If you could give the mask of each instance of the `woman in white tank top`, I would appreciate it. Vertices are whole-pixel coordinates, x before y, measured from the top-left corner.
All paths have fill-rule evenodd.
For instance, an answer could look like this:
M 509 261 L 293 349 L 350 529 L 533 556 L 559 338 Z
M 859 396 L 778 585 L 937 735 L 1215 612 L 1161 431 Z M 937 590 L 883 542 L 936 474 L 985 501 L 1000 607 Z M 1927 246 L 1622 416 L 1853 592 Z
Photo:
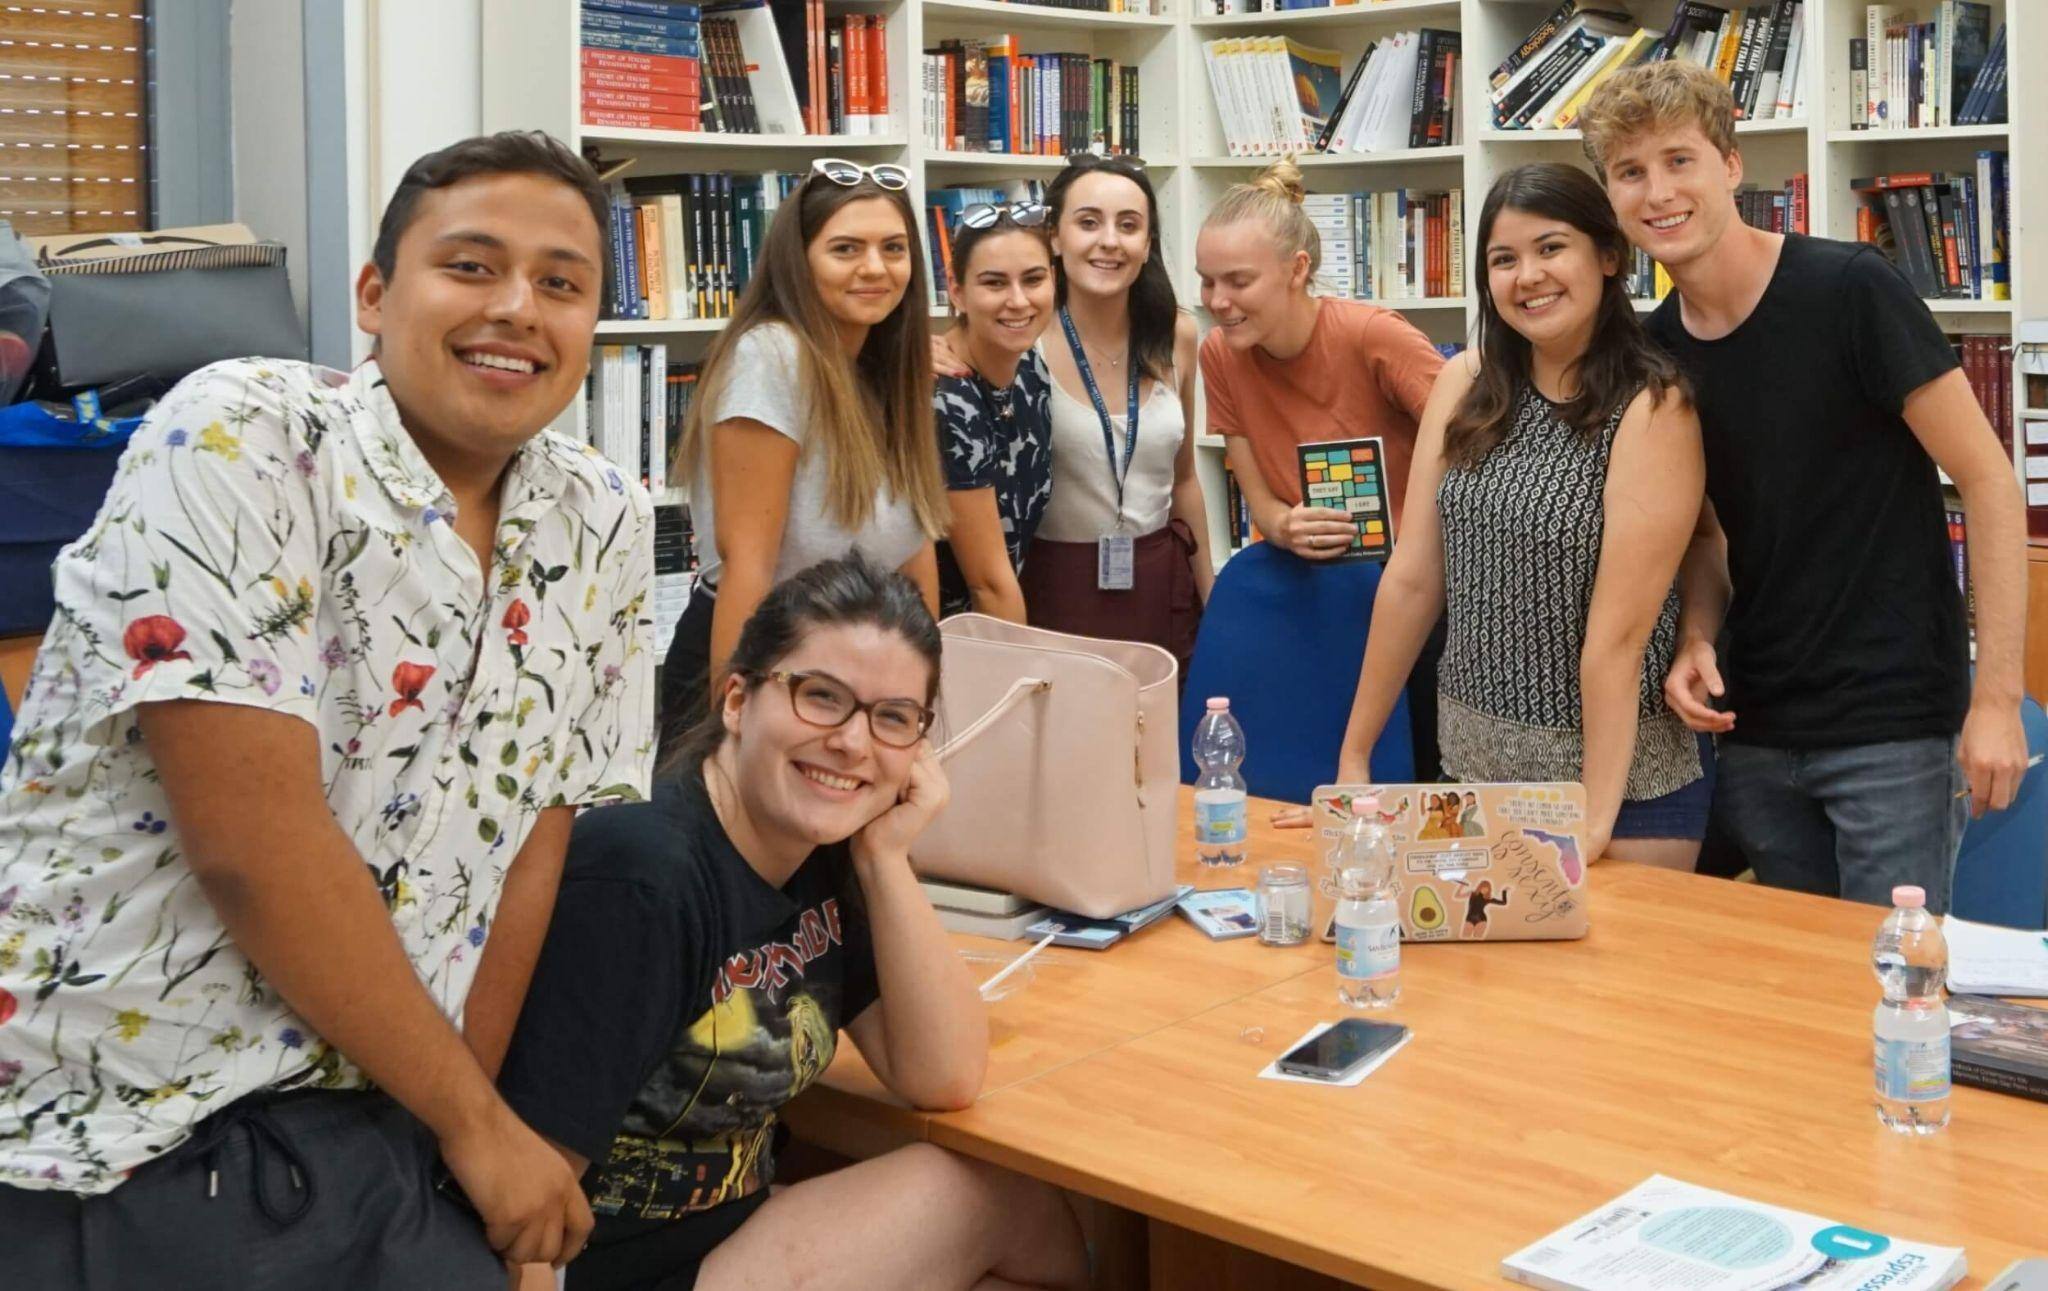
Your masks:
M 1048 186 L 1047 201 L 1053 220 L 1060 312 L 1039 345 L 1052 378 L 1053 488 L 1022 583 L 1031 624 L 1091 636 L 1151 642 L 1172 651 L 1185 669 L 1213 577 L 1203 493 L 1195 473 L 1191 435 L 1197 337 L 1193 321 L 1178 310 L 1160 246 L 1156 198 L 1141 164 L 1129 158 L 1080 156 Z M 1134 373 L 1137 429 L 1130 434 Z

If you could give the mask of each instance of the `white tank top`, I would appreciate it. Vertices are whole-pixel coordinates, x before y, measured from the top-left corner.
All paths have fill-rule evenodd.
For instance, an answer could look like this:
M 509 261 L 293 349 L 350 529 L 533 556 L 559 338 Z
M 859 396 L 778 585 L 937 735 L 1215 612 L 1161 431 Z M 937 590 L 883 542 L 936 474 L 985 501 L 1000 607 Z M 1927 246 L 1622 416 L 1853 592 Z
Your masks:
M 1117 530 L 1117 492 L 1107 459 L 1101 422 L 1091 401 L 1073 396 L 1055 377 L 1051 402 L 1053 488 L 1036 537 L 1060 542 L 1092 542 Z M 1176 459 L 1186 430 L 1182 407 L 1174 384 L 1154 381 L 1141 399 L 1138 440 L 1124 487 L 1123 531 L 1135 538 L 1151 534 L 1169 524 Z M 1103 388 L 1104 401 L 1109 411 L 1119 471 L 1126 442 L 1126 382 L 1118 380 L 1113 391 Z

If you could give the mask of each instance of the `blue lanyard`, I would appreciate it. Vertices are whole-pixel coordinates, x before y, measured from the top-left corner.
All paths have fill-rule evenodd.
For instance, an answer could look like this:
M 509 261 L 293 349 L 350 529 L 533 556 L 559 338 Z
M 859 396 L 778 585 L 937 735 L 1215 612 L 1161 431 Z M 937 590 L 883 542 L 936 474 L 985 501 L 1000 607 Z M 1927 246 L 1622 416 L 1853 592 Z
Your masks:
M 1117 467 L 1114 436 L 1111 421 L 1077 331 L 1067 310 L 1063 306 L 1059 311 L 1059 317 L 1068 340 L 1075 364 L 1100 421 L 1112 478 L 1116 488 L 1118 527 L 1122 527 L 1123 520 L 1125 481 L 1131 468 L 1139 429 L 1138 366 L 1132 358 L 1126 357 L 1130 366 L 1127 405 L 1126 447 L 1121 474 Z

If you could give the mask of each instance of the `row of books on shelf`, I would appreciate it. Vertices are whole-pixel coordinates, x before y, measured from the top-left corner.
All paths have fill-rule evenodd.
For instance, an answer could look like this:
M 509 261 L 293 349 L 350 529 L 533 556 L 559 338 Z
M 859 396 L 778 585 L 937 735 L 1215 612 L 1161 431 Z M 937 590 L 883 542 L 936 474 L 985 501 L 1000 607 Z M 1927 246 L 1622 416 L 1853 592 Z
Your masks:
M 653 652 L 658 661 L 665 656 L 672 639 L 675 627 L 688 603 L 696 581 L 698 562 L 689 506 L 680 504 L 657 504 L 655 508 L 654 573 L 651 612 L 654 630 Z
M 952 246 L 956 220 L 962 211 L 975 204 L 1009 204 L 1044 201 L 1044 185 L 1036 179 L 1019 179 L 992 185 L 960 185 L 926 190 L 926 243 L 931 262 L 934 302 L 942 308 L 950 304 L 947 283 L 953 264 Z
M 1880 246 L 1925 299 L 2010 300 L 2010 213 L 2008 153 L 1988 150 L 1978 152 L 1974 174 L 1931 171 L 1896 173 L 1850 180 L 1860 200 L 1856 215 L 1856 239 Z
M 2013 444 L 2014 413 L 2013 382 L 2014 371 L 2013 350 L 2008 337 L 1997 335 L 1963 335 L 1950 337 L 1966 377 L 1988 420 L 2009 452 Z
M 1308 152 L 1381 152 L 1462 143 L 1459 103 L 1460 35 L 1454 31 L 1420 29 L 1391 33 L 1363 51 L 1346 76 L 1340 51 L 1316 48 L 1288 38 L 1269 35 L 1211 40 L 1202 46 L 1218 121 L 1230 156 L 1270 156 Z
M 731 0 L 707 6 L 646 0 L 581 0 L 581 120 L 588 126 L 773 135 L 886 133 L 890 114 L 886 16 L 856 14 L 826 17 L 823 0 Z
M 1492 124 L 1503 130 L 1574 129 L 1585 104 L 1607 78 L 1636 65 L 1674 59 L 1705 67 L 1730 89 L 1740 117 L 1754 120 L 1804 116 L 1802 0 L 1769 0 L 1737 11 L 1695 0 L 1680 0 L 1663 32 L 1642 25 L 1626 10 L 1590 8 L 1585 0 L 1564 0 L 1531 30 L 1488 79 Z
M 670 362 L 668 346 L 656 344 L 601 344 L 593 356 L 585 390 L 586 425 L 589 442 L 626 476 L 636 479 L 657 496 L 672 486 L 667 471 L 695 392 L 701 366 L 697 363 Z
M 630 320 L 684 320 L 729 317 L 748 280 L 774 212 L 805 176 L 796 172 L 733 173 L 680 173 L 627 180 L 612 187 L 611 272 L 604 309 L 605 318 Z
M 1927 22 L 1918 21 L 1910 5 L 1872 4 L 1865 8 L 1865 34 L 1849 41 L 1850 92 L 1849 121 L 1852 129 L 1893 130 L 2001 123 L 2007 120 L 2005 26 L 2001 23 L 1993 35 L 1991 5 L 1970 0 L 1937 0 Z
M 1462 190 L 1430 191 L 1403 189 L 1376 192 L 1320 193 L 1305 196 L 1302 207 L 1318 231 L 1322 255 L 1318 279 L 1323 294 L 1397 304 L 1404 300 L 1455 297 L 1465 294 L 1465 246 Z
M 1156 0 L 1003 0 L 1003 2 L 1037 7 L 1054 8 L 1101 13 L 1150 16 L 1162 15 L 1165 8 Z
M 935 150 L 1054 156 L 1087 151 L 1135 156 L 1139 153 L 1140 97 L 1138 67 L 1113 59 L 1072 52 L 1022 52 L 1014 35 L 987 38 L 949 39 L 924 52 L 921 63 L 925 144 Z

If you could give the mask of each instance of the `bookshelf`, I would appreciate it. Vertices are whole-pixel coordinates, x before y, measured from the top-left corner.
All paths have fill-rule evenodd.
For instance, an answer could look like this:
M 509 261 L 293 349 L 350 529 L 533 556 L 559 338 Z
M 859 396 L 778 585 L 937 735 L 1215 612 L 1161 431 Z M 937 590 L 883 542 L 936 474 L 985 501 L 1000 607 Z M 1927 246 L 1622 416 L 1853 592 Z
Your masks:
M 918 53 L 949 37 L 1015 36 L 1022 52 L 1079 52 L 1135 64 L 1141 80 L 1140 146 L 1158 189 L 1164 249 L 1182 299 L 1204 328 L 1192 250 L 1203 215 L 1230 185 L 1252 175 L 1267 159 L 1227 156 L 1203 58 L 1204 40 L 1274 33 L 1342 53 L 1346 72 L 1364 49 L 1389 31 L 1431 27 L 1461 32 L 1461 143 L 1450 147 L 1299 157 L 1312 192 L 1462 189 L 1468 237 L 1489 184 L 1509 167 L 1536 159 L 1584 164 L 1578 131 L 1495 131 L 1484 113 L 1488 74 L 1554 5 L 1554 0 L 1378 0 L 1276 13 L 1215 14 L 1212 0 L 1161 0 L 1162 14 L 1112 14 L 984 0 L 825 0 L 826 13 L 886 14 L 892 119 L 880 135 L 751 137 L 583 127 L 579 122 L 578 8 L 574 0 L 494 0 L 482 47 L 482 120 L 486 129 L 543 128 L 576 145 L 597 143 L 608 157 L 633 157 L 636 175 L 696 170 L 802 170 L 820 154 L 902 163 L 913 171 L 913 200 L 922 209 L 925 187 L 1052 176 L 1060 158 L 940 151 L 925 145 L 917 87 Z M 2002 149 L 2010 156 L 2011 300 L 1930 300 L 1927 306 L 1951 334 L 2011 337 L 2025 320 L 2048 319 L 2048 149 L 2013 145 L 2048 128 L 2048 77 L 2011 76 L 2008 125 L 1886 131 L 1850 129 L 1848 39 L 1864 34 L 1865 0 L 1806 0 L 1801 13 L 1806 111 L 1801 117 L 1744 122 L 1737 128 L 1749 182 L 1772 189 L 1800 172 L 1808 176 L 1809 228 L 1818 235 L 1853 239 L 1857 204 L 1851 178 L 1913 170 L 1969 170 L 1979 149 Z M 2006 24 L 2009 66 L 2031 70 L 2048 55 L 2048 7 L 2029 0 L 1992 0 L 1992 24 Z M 659 341 L 684 360 L 700 354 L 723 322 L 712 320 L 603 322 L 599 339 Z M 1464 297 L 1389 301 L 1437 343 L 1464 340 L 1477 317 L 1473 283 Z M 1196 442 L 1199 470 L 1209 498 L 1213 550 L 1228 552 L 1222 441 L 1205 430 L 1198 401 Z M 1600 7 L 1626 9 L 1644 26 L 1662 30 L 1678 0 L 1605 0 Z M 2025 438 L 2014 425 L 2015 472 L 2024 475 Z M 1935 0 L 1911 0 L 1925 19 Z M 2024 408 L 2016 375 L 2011 407 Z

